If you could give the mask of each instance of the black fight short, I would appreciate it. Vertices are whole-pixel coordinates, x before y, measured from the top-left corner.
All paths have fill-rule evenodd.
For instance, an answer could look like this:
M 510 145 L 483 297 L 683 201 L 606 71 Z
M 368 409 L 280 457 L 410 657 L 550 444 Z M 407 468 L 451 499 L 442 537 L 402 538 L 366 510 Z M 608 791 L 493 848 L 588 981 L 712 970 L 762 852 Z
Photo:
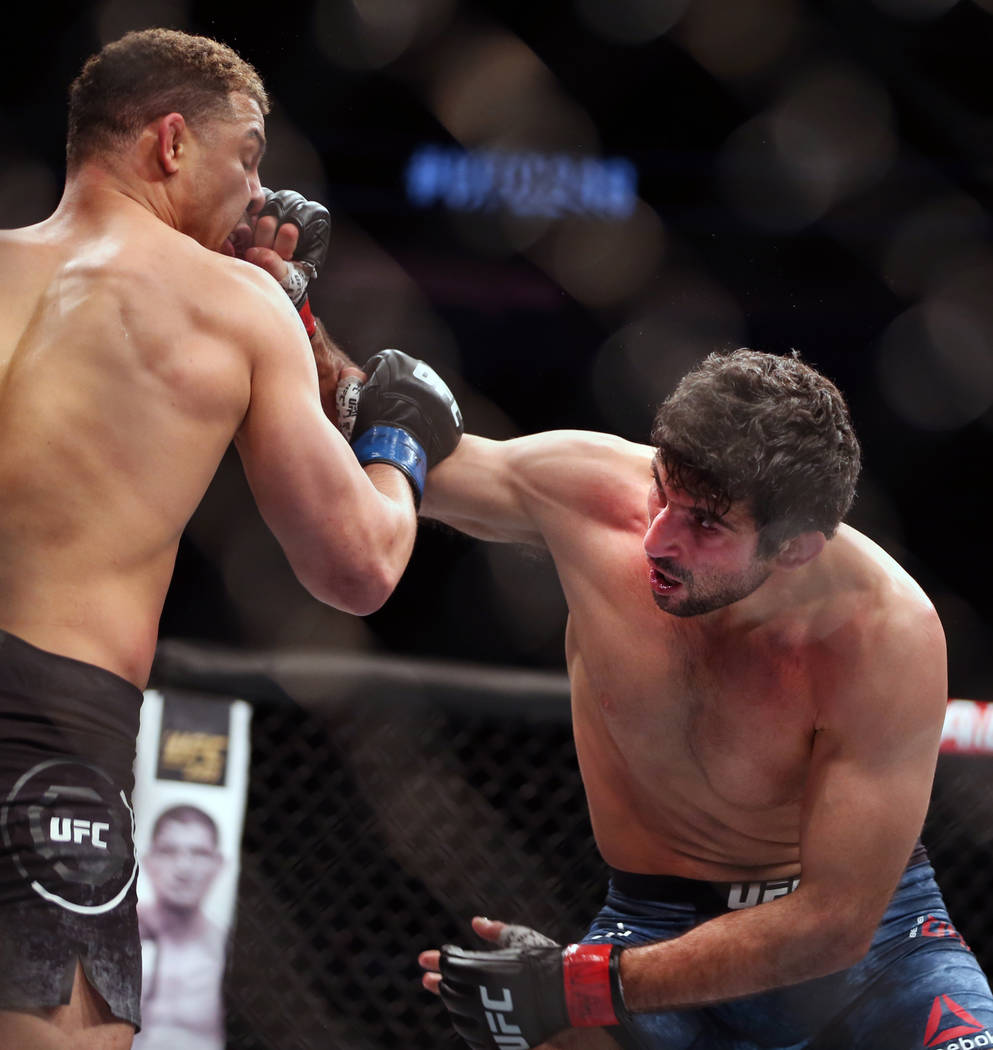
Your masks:
M 0 630 L 0 1009 L 27 1010 L 57 1006 L 69 1002 L 77 960 L 116 1018 L 140 1026 L 141 955 L 136 916 L 136 864 L 132 805 L 133 767 L 142 693 L 138 688 L 106 670 L 39 649 Z

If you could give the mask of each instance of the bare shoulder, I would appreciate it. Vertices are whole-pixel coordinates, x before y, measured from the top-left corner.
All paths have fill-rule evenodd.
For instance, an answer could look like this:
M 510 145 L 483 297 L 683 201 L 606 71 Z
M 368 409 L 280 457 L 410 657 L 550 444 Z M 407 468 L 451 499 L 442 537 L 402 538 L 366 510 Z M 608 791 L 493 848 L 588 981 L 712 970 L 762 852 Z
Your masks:
M 837 574 L 836 597 L 826 604 L 819 631 L 828 641 L 824 652 L 836 663 L 842 680 L 836 696 L 851 699 L 851 706 L 840 702 L 850 716 L 857 709 L 859 722 L 872 716 L 873 707 L 884 717 L 907 717 L 915 711 L 928 721 L 939 720 L 947 699 L 947 658 L 944 632 L 936 610 L 924 590 L 896 560 L 867 537 L 844 525 L 831 544 L 830 572 Z
M 593 431 L 573 429 L 543 432 L 518 440 L 529 443 L 540 452 L 546 448 L 549 454 L 565 457 L 589 464 L 595 470 L 602 467 L 613 470 L 624 465 L 649 464 L 654 451 L 651 447 L 629 441 L 616 435 Z
M 170 279 L 175 292 L 183 297 L 195 313 L 207 324 L 213 319 L 226 331 L 249 333 L 262 329 L 260 333 L 268 332 L 270 326 L 280 327 L 296 323 L 296 315 L 286 295 L 270 275 L 249 263 L 206 249 L 190 238 L 167 229 L 170 240 Z
M 873 625 L 885 637 L 891 633 L 898 637 L 906 637 L 907 632 L 928 636 L 940 629 L 940 622 L 933 604 L 919 583 L 886 551 L 866 536 L 847 526 L 840 526 L 838 542 L 843 545 L 846 560 L 850 563 L 853 582 L 857 585 L 865 603 L 867 625 Z
M 32 287 L 74 302 L 98 298 L 102 308 L 110 303 L 142 332 L 150 334 L 167 323 L 171 336 L 229 334 L 240 344 L 256 341 L 254 333 L 269 335 L 270 325 L 278 329 L 296 322 L 295 311 L 275 281 L 259 268 L 208 249 L 154 217 L 131 209 L 117 208 L 97 222 L 53 217 L 28 228 L 0 231 L 0 272 L 26 286 L 18 291 L 30 297 Z
M 45 223 L 29 227 L 0 230 L 0 273 L 3 279 L 5 291 L 12 295 L 24 295 L 23 285 L 30 285 L 38 279 L 38 275 L 58 264 L 59 251 L 48 244 L 44 235 Z
M 559 495 L 576 502 L 588 503 L 616 502 L 624 491 L 636 488 L 642 499 L 649 485 L 653 449 L 610 434 L 577 430 L 564 430 L 541 433 L 507 442 L 507 465 L 519 478 L 522 485 L 532 487 L 537 495 Z
M 455 453 L 430 473 L 421 513 L 482 538 L 547 545 L 551 536 L 561 535 L 575 516 L 610 526 L 627 527 L 636 516 L 643 519 L 645 498 L 650 478 L 651 449 L 611 435 L 585 431 L 567 430 L 544 432 L 499 442 L 467 434 Z

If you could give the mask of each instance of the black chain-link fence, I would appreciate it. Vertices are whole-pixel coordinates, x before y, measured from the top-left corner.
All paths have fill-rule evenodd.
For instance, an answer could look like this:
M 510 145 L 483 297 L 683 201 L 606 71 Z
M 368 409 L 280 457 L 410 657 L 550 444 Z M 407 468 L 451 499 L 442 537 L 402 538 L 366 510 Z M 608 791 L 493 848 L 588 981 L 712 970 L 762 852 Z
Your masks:
M 987 975 L 993 978 L 993 848 L 993 755 L 966 755 L 942 754 L 939 759 L 931 804 L 923 835 L 951 916 L 956 926 L 976 955 Z
M 216 687 L 254 702 L 252 765 L 235 933 L 227 989 L 229 1046 L 241 1050 L 378 1050 L 460 1047 L 436 998 L 421 989 L 417 952 L 449 941 L 473 943 L 468 921 L 474 913 L 526 923 L 564 942 L 581 935 L 602 900 L 606 875 L 593 842 L 570 731 L 565 681 L 556 676 L 326 657 L 231 659 L 166 645 L 158 666 L 160 686 Z M 993 903 L 989 898 L 989 873 L 993 868 L 993 796 L 988 787 L 993 759 L 943 755 L 925 836 L 953 917 L 988 973 L 993 972 Z

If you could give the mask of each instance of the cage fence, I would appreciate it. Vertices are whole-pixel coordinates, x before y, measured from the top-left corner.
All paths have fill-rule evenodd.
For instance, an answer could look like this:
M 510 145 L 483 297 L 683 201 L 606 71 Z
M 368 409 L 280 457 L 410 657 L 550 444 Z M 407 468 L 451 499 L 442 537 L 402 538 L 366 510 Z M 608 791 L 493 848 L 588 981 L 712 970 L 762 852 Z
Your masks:
M 240 1050 L 377 1050 L 460 1047 L 438 999 L 421 989 L 417 953 L 448 942 L 474 943 L 468 920 L 477 913 L 533 926 L 564 943 L 581 935 L 603 899 L 607 874 L 594 845 L 571 736 L 567 684 L 561 675 L 318 654 L 233 654 L 164 642 L 156 668 L 158 688 L 194 688 L 247 699 L 253 704 L 252 753 L 235 927 L 225 984 L 228 1046 Z M 993 972 L 993 914 L 988 875 L 993 868 L 993 756 L 942 754 L 923 835 L 954 921 L 988 974 Z

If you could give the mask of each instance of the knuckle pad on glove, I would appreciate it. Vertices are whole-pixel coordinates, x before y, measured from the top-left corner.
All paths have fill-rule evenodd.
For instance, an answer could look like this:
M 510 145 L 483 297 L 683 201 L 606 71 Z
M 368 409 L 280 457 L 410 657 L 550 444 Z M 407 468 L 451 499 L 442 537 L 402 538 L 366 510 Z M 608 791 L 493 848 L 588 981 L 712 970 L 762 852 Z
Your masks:
M 320 202 L 308 200 L 296 191 L 282 190 L 274 192 L 263 190 L 266 200 L 257 217 L 273 216 L 279 225 L 289 222 L 298 228 L 300 235 L 293 257 L 294 261 L 307 263 L 313 266 L 315 271 L 319 270 L 325 259 L 330 239 L 330 213 Z
M 509 948 L 542 947 L 561 947 L 557 942 L 536 930 L 527 926 L 512 924 L 506 924 L 499 935 L 497 943 L 502 947 Z
M 354 432 L 356 438 L 370 428 L 378 424 L 397 427 L 409 433 L 423 449 L 430 467 L 456 448 L 462 432 L 461 414 L 448 388 L 428 365 L 392 348 L 374 355 L 363 367 L 368 377 L 362 389 Z

